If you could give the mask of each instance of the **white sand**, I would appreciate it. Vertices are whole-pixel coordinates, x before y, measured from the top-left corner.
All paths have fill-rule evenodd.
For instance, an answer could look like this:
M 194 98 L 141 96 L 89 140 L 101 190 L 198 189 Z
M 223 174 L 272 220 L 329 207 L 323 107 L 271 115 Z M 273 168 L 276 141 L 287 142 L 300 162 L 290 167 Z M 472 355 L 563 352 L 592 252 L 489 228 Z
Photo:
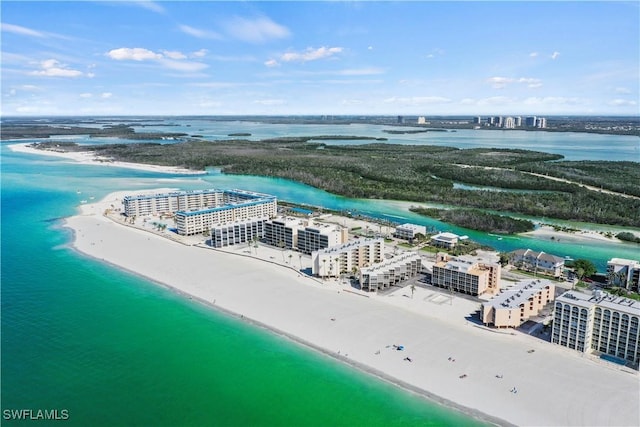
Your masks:
M 530 426 L 640 426 L 638 403 L 640 396 L 638 372 L 597 360 L 517 332 L 490 330 L 465 320 L 480 307 L 477 303 L 418 287 L 412 299 L 410 289 L 404 288 L 386 296 L 363 295 L 336 281 L 324 282 L 300 275 L 296 269 L 309 263 L 308 259 L 263 246 L 256 250 L 245 246 L 223 251 L 182 244 L 145 231 L 122 225 L 102 215 L 107 207 L 117 204 L 124 193 L 113 193 L 98 203 L 81 205 L 81 214 L 67 219 L 67 225 L 75 231 L 75 247 L 82 252 L 167 285 L 181 292 L 269 328 L 400 385 L 475 414 L 479 413 L 501 425 L 510 424 Z M 393 350 L 393 344 L 405 345 L 405 351 Z M 509 391 L 517 387 L 518 394 Z
M 81 164 L 100 165 L 150 171 L 175 174 L 206 174 L 206 171 L 196 171 L 184 168 L 125 162 L 113 161 L 106 157 L 97 156 L 91 152 L 71 152 L 37 149 L 31 146 L 30 143 L 9 144 L 8 147 L 12 151 L 25 153 L 58 157 L 67 159 Z
M 580 230 L 573 232 L 562 231 L 554 229 L 552 226 L 546 225 L 542 225 L 534 231 L 520 233 L 525 236 L 534 236 L 542 239 L 559 241 L 582 242 L 590 242 L 595 244 L 599 241 L 603 242 L 620 243 L 620 240 L 614 237 L 608 237 L 597 231 L 591 230 Z

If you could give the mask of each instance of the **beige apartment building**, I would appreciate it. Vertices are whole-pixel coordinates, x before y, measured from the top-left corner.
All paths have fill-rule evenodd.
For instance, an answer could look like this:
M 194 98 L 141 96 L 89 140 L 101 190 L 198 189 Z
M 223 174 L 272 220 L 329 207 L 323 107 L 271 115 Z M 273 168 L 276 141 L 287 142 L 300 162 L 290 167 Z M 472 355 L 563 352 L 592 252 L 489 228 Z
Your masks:
M 531 317 L 538 315 L 545 305 L 554 300 L 555 290 L 555 285 L 550 281 L 546 279 L 521 280 L 508 290 L 501 290 L 500 293 L 489 301 L 482 304 L 481 309 L 481 319 L 483 323 L 488 326 L 493 326 L 497 328 L 516 328 L 520 326 Z
M 367 267 L 383 260 L 385 250 L 384 239 L 379 238 L 375 239 L 357 239 L 344 244 L 319 250 L 312 253 L 312 274 L 316 276 L 325 277 L 338 277 L 342 274 L 353 274 L 364 267 Z
M 442 253 L 438 253 L 437 256 L 438 261 L 434 264 L 433 269 L 431 283 L 436 286 L 471 295 L 476 296 L 486 293 L 497 294 L 500 288 L 500 280 L 501 268 L 500 264 L 494 263 L 488 263 L 469 256 L 450 257 Z

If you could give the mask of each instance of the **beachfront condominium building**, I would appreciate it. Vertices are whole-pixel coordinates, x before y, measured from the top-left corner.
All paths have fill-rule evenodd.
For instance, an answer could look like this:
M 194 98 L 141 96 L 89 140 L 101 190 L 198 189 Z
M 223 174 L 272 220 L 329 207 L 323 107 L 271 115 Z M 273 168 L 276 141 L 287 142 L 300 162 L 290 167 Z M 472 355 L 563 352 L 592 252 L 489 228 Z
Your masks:
M 487 263 L 469 256 L 463 256 L 450 258 L 444 254 L 438 253 L 438 261 L 433 265 L 432 280 L 432 284 L 436 286 L 471 295 L 477 296 L 487 292 L 495 295 L 500 289 L 500 280 L 501 268 L 500 264 L 494 263 Z
M 263 241 L 269 245 L 278 247 L 284 249 L 294 249 L 297 245 L 298 231 L 302 223 L 299 218 L 291 217 L 278 217 L 270 220 L 265 223 L 265 233 Z
M 562 277 L 564 270 L 565 259 L 549 254 L 542 252 L 537 252 L 530 249 L 520 249 L 511 252 L 510 255 L 512 263 L 518 268 L 524 270 L 547 275 L 552 276 L 557 278 Z
M 514 129 L 516 125 L 515 126 L 515 121 L 513 117 L 507 117 L 504 119 L 503 128 L 508 129 Z
M 125 215 L 130 217 L 167 214 L 175 216 L 178 234 L 185 235 L 192 235 L 205 232 L 209 234 L 211 229 L 214 224 L 237 221 L 250 218 L 271 217 L 277 213 L 277 202 L 275 196 L 241 190 L 224 190 L 210 189 L 204 190 L 184 191 L 165 193 L 125 196 L 123 200 Z
M 419 234 L 425 237 L 427 231 L 425 226 L 407 223 L 395 227 L 395 231 L 394 236 L 400 239 L 411 241 Z
M 449 249 L 453 249 L 458 243 L 460 236 L 456 235 L 457 234 L 447 232 L 443 232 L 435 235 L 431 237 L 430 242 L 431 245 L 437 247 Z
M 617 258 L 613 258 L 607 262 L 607 281 L 609 285 L 623 287 L 634 292 L 638 292 L 640 279 L 640 261 Z
M 495 297 L 481 305 L 481 318 L 483 323 L 488 326 L 493 326 L 497 328 L 517 328 L 531 317 L 538 315 L 545 305 L 554 300 L 555 292 L 555 285 L 547 279 L 531 279 L 518 282 L 508 289 L 504 289 Z
M 262 239 L 264 236 L 265 222 L 269 219 L 266 217 L 260 218 L 253 218 L 220 224 L 216 224 L 211 228 L 210 245 L 214 247 L 224 247 L 242 244 L 250 244 Z
M 637 369 L 640 361 L 640 302 L 606 293 L 596 289 L 592 294 L 586 294 L 574 291 L 568 291 L 556 299 L 554 310 L 554 317 L 551 342 L 582 352 L 600 355 L 608 355 L 607 359 L 615 358 L 615 361 L 627 363 Z
M 376 239 L 357 239 L 344 244 L 319 250 L 312 253 L 312 274 L 316 276 L 327 277 L 337 277 L 343 274 L 354 274 L 363 267 L 367 267 L 383 260 L 385 248 L 383 238 Z
M 298 230 L 297 247 L 298 251 L 306 254 L 310 254 L 315 251 L 326 248 L 342 244 L 348 242 L 348 229 L 334 224 L 314 224 Z
M 385 289 L 417 276 L 421 271 L 421 259 L 418 253 L 412 251 L 403 253 L 394 257 L 361 269 L 360 272 L 360 286 L 362 291 L 374 292 L 381 289 Z

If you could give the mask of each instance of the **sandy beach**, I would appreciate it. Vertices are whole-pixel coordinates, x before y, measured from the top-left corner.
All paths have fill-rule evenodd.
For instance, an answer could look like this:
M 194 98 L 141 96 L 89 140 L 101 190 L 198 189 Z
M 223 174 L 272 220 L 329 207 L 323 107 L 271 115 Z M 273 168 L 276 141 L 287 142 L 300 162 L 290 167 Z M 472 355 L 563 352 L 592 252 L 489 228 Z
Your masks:
M 18 143 L 7 145 L 10 150 L 17 152 L 40 155 L 52 156 L 67 159 L 71 161 L 83 164 L 98 165 L 117 167 L 174 174 L 206 174 L 206 171 L 196 171 L 183 168 L 135 163 L 113 161 L 109 158 L 97 156 L 91 152 L 68 152 L 48 150 L 42 150 L 34 148 L 28 143 Z
M 339 280 L 323 281 L 300 274 L 299 269 L 309 266 L 310 259 L 264 246 L 215 250 L 188 240 L 181 242 L 164 237 L 158 233 L 125 225 L 122 220 L 103 215 L 112 206 L 118 206 L 125 192 L 112 193 L 97 203 L 81 205 L 79 214 L 66 220 L 66 225 L 74 231 L 74 247 L 84 254 L 138 274 L 210 306 L 271 330 L 400 386 L 499 425 L 546 426 L 640 426 L 640 392 L 638 372 L 602 361 L 515 331 L 490 330 L 469 320 L 480 305 L 469 300 L 419 286 L 412 298 L 409 288 L 404 288 L 385 295 L 363 294 Z M 404 345 L 404 351 L 396 350 L 393 345 Z

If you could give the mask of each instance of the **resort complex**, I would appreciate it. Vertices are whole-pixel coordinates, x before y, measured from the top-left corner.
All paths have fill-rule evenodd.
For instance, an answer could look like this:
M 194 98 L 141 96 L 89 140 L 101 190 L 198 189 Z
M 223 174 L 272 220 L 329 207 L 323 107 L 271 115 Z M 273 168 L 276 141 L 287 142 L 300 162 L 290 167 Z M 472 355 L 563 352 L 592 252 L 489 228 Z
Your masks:
M 552 333 L 552 343 L 567 347 L 580 352 L 600 354 L 609 356 L 623 363 L 631 363 L 637 370 L 640 359 L 640 302 L 623 297 L 616 296 L 596 289 L 591 295 L 579 292 L 570 291 L 557 298 L 555 303 L 554 318 Z
M 131 217 L 149 215 L 175 215 L 178 234 L 187 236 L 202 233 L 209 234 L 214 225 L 253 218 L 272 217 L 277 214 L 277 204 L 276 197 L 264 194 L 239 190 L 223 190 L 212 189 L 208 190 L 181 191 L 166 193 L 126 196 L 123 201 L 125 215 Z
M 259 244 L 282 251 L 282 262 L 292 269 L 291 259 L 294 251 L 300 260 L 300 272 L 321 279 L 323 284 L 327 280 L 350 277 L 352 281 L 339 281 L 344 284 L 351 283 L 362 295 L 384 291 L 382 295 L 412 283 L 412 297 L 416 285 L 422 282 L 452 293 L 465 294 L 479 303 L 479 323 L 490 328 L 519 328 L 532 319 L 554 324 L 549 339 L 552 343 L 582 352 L 608 356 L 638 369 L 638 357 L 640 303 L 624 297 L 619 297 L 600 291 L 589 294 L 573 289 L 556 298 L 556 289 L 565 276 L 565 258 L 529 249 L 519 249 L 509 253 L 510 265 L 538 277 L 501 283 L 502 267 L 494 253 L 454 256 L 444 252 L 429 255 L 413 249 L 399 250 L 398 241 L 389 240 L 394 250 L 387 249 L 384 237 L 372 238 L 350 233 L 344 217 L 335 222 L 324 221 L 329 215 L 279 216 L 275 196 L 241 190 L 200 190 L 124 196 L 122 213 L 129 219 L 157 217 L 175 220 L 177 234 L 186 238 L 208 237 L 206 245 L 213 248 L 255 247 L 257 256 Z M 409 241 L 409 249 L 418 235 L 423 237 L 415 247 L 427 244 L 439 250 L 456 251 L 458 243 L 468 237 L 445 232 L 427 236 L 426 226 L 403 224 L 395 227 L 392 236 L 401 241 Z M 631 290 L 636 289 L 640 273 L 640 261 L 614 258 L 608 262 L 607 285 Z M 302 260 L 310 266 L 304 270 Z M 353 226 L 352 231 L 359 230 L 361 226 Z M 435 255 L 435 261 L 428 261 L 429 257 Z M 287 263 L 284 251 L 289 251 Z M 368 230 L 372 224 L 365 222 Z

